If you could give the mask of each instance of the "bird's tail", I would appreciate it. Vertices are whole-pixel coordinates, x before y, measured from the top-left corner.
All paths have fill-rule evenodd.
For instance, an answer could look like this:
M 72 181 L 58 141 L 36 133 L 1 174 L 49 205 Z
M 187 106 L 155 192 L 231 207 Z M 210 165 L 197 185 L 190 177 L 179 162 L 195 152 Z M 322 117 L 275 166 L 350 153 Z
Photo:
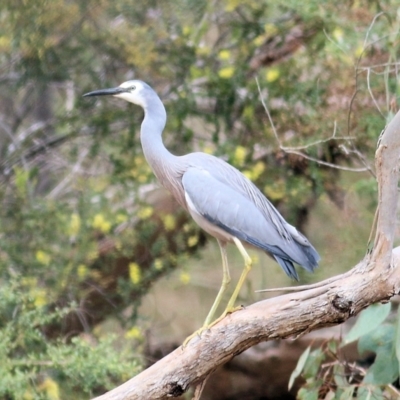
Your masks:
M 309 272 L 313 272 L 317 268 L 320 257 L 318 253 L 315 249 L 311 244 L 307 245 L 303 245 L 299 243 L 295 242 L 298 248 L 296 252 L 301 256 L 294 258 L 289 257 L 287 258 L 273 254 L 273 256 L 288 276 L 297 280 L 299 279 L 297 272 L 295 268 L 294 263 L 298 264 Z

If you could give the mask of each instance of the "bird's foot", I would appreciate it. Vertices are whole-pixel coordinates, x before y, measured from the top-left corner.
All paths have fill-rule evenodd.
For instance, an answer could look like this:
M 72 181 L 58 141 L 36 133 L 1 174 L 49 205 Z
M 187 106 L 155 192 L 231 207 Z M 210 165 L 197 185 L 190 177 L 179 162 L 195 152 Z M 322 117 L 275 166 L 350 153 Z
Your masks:
M 244 308 L 241 304 L 241 306 L 233 307 L 227 307 L 221 315 L 220 317 L 219 317 L 211 323 L 208 327 L 209 328 L 210 328 L 219 322 L 223 319 L 228 315 L 234 313 L 234 312 L 242 310 Z
M 232 313 L 243 309 L 243 306 L 238 306 L 236 307 L 224 309 L 226 310 L 221 314 L 222 315 L 209 324 L 203 326 L 185 339 L 182 345 L 183 350 L 187 345 L 194 337 L 198 337 L 201 338 L 202 333 L 207 330 L 208 330 L 219 322 L 223 319 L 228 315 Z
M 197 330 L 185 339 L 182 345 L 183 350 L 191 340 L 195 337 L 199 337 L 200 338 L 202 333 L 206 330 L 209 329 L 210 326 L 204 325 L 206 326 L 203 326 L 199 329 Z

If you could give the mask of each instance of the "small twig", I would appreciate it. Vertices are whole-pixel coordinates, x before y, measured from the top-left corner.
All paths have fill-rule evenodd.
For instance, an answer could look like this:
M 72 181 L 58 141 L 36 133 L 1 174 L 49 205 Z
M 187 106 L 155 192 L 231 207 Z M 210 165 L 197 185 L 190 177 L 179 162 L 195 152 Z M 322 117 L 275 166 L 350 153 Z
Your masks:
M 255 291 L 256 293 L 267 292 L 298 292 L 313 289 L 319 288 L 323 286 L 328 285 L 335 282 L 339 279 L 340 279 L 340 276 L 335 276 L 314 284 L 295 286 L 288 287 L 274 288 L 257 290 Z M 350 271 L 349 271 L 341 276 L 344 277 L 347 275 L 350 275 Z
M 78 160 L 74 166 L 72 170 L 55 188 L 49 193 L 47 197 L 52 199 L 56 198 L 69 183 L 78 172 L 79 171 L 84 160 L 89 152 L 89 150 L 85 149 L 80 155 Z
M 194 391 L 194 394 L 192 400 L 200 400 L 201 395 L 204 389 L 206 383 L 210 375 L 208 375 L 201 383 L 197 385 Z
M 313 157 L 307 155 L 301 152 L 295 151 L 286 150 L 282 148 L 286 153 L 295 154 L 300 156 L 306 159 L 328 167 L 345 171 L 356 172 L 364 172 L 369 170 L 370 169 L 365 167 L 361 168 L 346 167 L 331 163 L 323 161 Z
M 364 172 L 370 170 L 370 167 L 358 168 L 346 167 L 324 161 L 318 159 L 307 155 L 299 151 L 298 151 L 296 147 L 289 147 L 283 146 L 280 140 L 278 135 L 270 113 L 268 108 L 261 93 L 261 89 L 257 78 L 255 78 L 259 93 L 261 102 L 271 125 L 272 130 L 281 150 L 287 153 L 298 155 L 306 159 L 331 168 L 347 171 L 354 172 Z M 317 144 L 323 143 L 333 139 L 337 140 L 340 139 L 336 137 L 336 122 L 335 124 L 335 128 L 333 133 L 331 137 L 327 139 L 323 139 L 310 144 L 298 148 L 306 149 Z M 349 140 L 350 136 L 346 138 Z M 341 139 L 345 140 L 344 138 Z
M 255 78 L 259 94 L 262 105 L 265 111 L 268 118 L 274 135 L 279 145 L 279 147 L 282 147 L 282 145 L 277 133 L 274 123 L 269 111 L 268 107 L 267 107 L 261 92 L 261 88 L 257 77 Z
M 368 46 L 367 43 L 368 38 L 371 31 L 376 21 L 380 16 L 384 14 L 384 12 L 379 12 L 379 13 L 375 15 L 366 33 L 363 46 L 364 49 Z
M 370 84 L 370 76 L 371 70 L 369 67 L 367 70 L 367 85 L 368 91 L 372 99 L 374 104 L 378 111 L 381 115 L 384 119 L 385 118 L 384 114 L 382 112 L 378 103 L 373 94 Z
M 377 74 L 375 75 L 380 75 L 381 73 L 374 71 L 374 69 L 379 68 L 387 67 L 392 66 L 394 67 L 393 71 L 395 71 L 397 66 L 400 65 L 400 62 L 385 62 L 387 63 L 378 64 L 374 64 L 370 65 L 367 67 L 357 67 L 358 70 L 362 71 L 366 71 L 369 69 L 371 69 L 373 73 Z
M 375 212 L 373 222 L 371 228 L 370 233 L 367 244 L 367 248 L 368 250 L 372 241 L 373 236 L 376 230 L 377 222 L 379 214 L 379 204 Z

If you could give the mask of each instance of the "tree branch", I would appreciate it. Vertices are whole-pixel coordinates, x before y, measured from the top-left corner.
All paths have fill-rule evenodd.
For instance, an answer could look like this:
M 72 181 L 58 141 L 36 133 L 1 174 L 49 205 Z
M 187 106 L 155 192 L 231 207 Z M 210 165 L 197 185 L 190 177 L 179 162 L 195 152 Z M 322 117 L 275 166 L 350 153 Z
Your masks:
M 95 400 L 105 400 L 163 399 L 180 396 L 192 386 L 200 384 L 221 365 L 250 347 L 263 341 L 281 338 L 296 337 L 323 327 L 339 324 L 356 315 L 363 309 L 376 302 L 387 301 L 400 291 L 400 246 L 392 252 L 398 196 L 397 188 L 399 176 L 398 163 L 400 152 L 400 113 L 397 113 L 382 135 L 376 155 L 376 166 L 379 189 L 379 212 L 374 250 L 349 272 L 327 280 L 316 287 L 300 292 L 288 294 L 258 302 L 228 316 L 199 337 L 192 339 L 185 348 L 180 347 L 137 376 Z

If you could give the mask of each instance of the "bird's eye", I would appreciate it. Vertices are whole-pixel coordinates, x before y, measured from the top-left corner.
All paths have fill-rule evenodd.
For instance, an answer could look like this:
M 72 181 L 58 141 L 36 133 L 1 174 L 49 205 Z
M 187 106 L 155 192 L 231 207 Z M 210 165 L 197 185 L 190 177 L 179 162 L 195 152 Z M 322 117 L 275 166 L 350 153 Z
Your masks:
M 129 89 L 130 91 L 134 91 L 136 88 L 136 86 L 131 86 Z

